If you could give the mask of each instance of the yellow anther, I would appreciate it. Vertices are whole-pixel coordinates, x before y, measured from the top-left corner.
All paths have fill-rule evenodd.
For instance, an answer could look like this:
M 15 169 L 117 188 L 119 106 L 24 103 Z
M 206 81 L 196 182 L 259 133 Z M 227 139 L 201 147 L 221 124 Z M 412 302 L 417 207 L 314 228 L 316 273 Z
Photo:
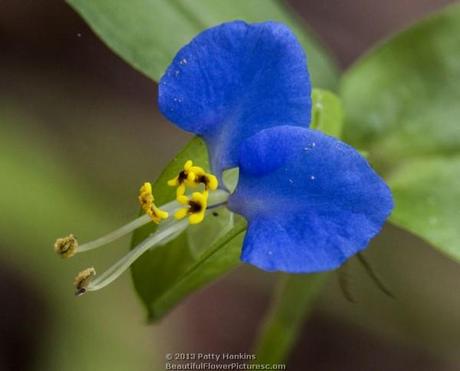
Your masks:
M 197 224 L 203 221 L 206 212 L 208 200 L 208 190 L 203 192 L 194 192 L 190 199 L 186 196 L 181 196 L 176 200 L 187 207 L 178 210 L 175 214 L 175 219 L 182 219 L 187 216 L 189 217 L 189 224 Z
M 205 190 L 209 190 L 213 191 L 217 189 L 218 185 L 218 182 L 217 177 L 212 174 L 208 173 L 205 172 L 203 168 L 197 166 L 193 166 L 190 170 L 195 176 L 191 186 L 199 186 L 197 185 L 202 184 L 205 186 Z
M 154 198 L 152 190 L 152 186 L 150 182 L 145 182 L 141 187 L 139 191 L 139 195 L 138 199 L 141 206 L 145 213 L 150 216 L 152 220 L 156 223 L 160 223 L 162 219 L 168 219 L 168 212 L 162 210 L 157 207 L 154 203 Z
M 75 255 L 76 252 L 78 248 L 78 242 L 76 238 L 73 234 L 71 234 L 67 236 L 62 238 L 58 238 L 55 243 L 54 245 L 54 249 L 57 254 L 64 258 L 69 258 Z
M 82 271 L 75 277 L 74 281 L 75 291 L 75 295 L 81 295 L 85 293 L 88 286 L 92 279 L 96 274 L 95 268 L 91 267 Z
M 172 179 L 167 182 L 168 186 L 177 187 L 176 193 L 177 197 L 184 195 L 186 190 L 186 186 L 193 184 L 195 178 L 195 174 L 191 170 L 193 166 L 193 162 L 189 159 L 184 165 L 183 170 L 176 177 Z
M 216 190 L 218 186 L 218 182 L 217 178 L 213 175 L 208 173 L 202 168 L 198 166 L 193 166 L 192 161 L 188 160 L 185 164 L 183 170 L 174 178 L 168 181 L 168 185 L 172 186 L 177 188 L 176 194 L 177 198 L 184 195 L 187 187 L 194 188 L 202 184 L 205 186 L 205 190 Z

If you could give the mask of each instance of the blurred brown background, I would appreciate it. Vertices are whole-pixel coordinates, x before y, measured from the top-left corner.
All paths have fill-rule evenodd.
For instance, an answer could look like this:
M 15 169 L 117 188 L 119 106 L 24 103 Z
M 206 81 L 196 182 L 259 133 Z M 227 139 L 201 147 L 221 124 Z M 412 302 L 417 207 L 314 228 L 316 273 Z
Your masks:
M 245 267 L 189 299 L 159 326 L 144 326 L 143 310 L 132 289 L 129 274 L 101 293 L 76 300 L 72 295 L 71 281 L 74 273 L 88 264 L 107 265 L 126 250 L 126 242 L 84 259 L 62 263 L 52 254 L 50 247 L 56 235 L 79 226 L 79 237 L 90 238 L 130 219 L 136 212 L 136 189 L 141 182 L 155 177 L 167 160 L 190 138 L 162 119 L 156 109 L 156 86 L 113 54 L 63 1 L 0 1 L 0 191 L 0 295 L 0 370 L 161 370 L 165 352 L 188 351 L 249 352 L 253 337 L 267 304 L 273 277 Z M 322 371 L 347 370 L 409 370 L 452 371 L 460 369 L 460 299 L 457 295 L 460 267 L 415 238 L 389 226 L 369 250 L 368 257 L 394 292 L 396 300 L 387 299 L 370 281 L 354 261 L 351 265 L 351 286 L 358 303 L 352 305 L 344 299 L 333 276 L 292 355 L 289 369 Z M 331 51 L 340 66 L 344 69 L 373 44 L 421 17 L 451 2 L 445 0 L 327 1 L 289 0 L 291 7 L 303 17 Z

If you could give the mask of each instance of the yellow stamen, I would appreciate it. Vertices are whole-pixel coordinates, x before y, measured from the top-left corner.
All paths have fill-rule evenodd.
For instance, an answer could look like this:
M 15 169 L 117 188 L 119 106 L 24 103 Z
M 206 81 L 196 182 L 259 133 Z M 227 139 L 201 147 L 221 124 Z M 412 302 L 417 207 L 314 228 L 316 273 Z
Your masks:
M 183 170 L 176 177 L 172 179 L 167 182 L 168 185 L 174 187 L 178 187 L 176 191 L 176 196 L 178 197 L 185 194 L 186 189 L 186 185 L 194 181 L 195 175 L 191 170 L 193 166 L 193 162 L 189 159 L 184 165 Z
M 203 192 L 194 192 L 190 199 L 186 196 L 181 196 L 176 200 L 187 207 L 178 210 L 175 214 L 175 219 L 181 219 L 187 216 L 189 217 L 189 224 L 197 224 L 203 221 L 206 212 L 208 200 L 208 190 Z
M 212 174 L 208 173 L 201 167 L 193 165 L 192 161 L 188 160 L 184 165 L 183 169 L 178 176 L 168 181 L 169 186 L 177 187 L 176 195 L 177 199 L 185 194 L 186 187 L 195 188 L 202 184 L 204 185 L 206 191 L 210 190 L 213 191 L 217 189 L 218 185 L 218 181 L 216 177 Z
M 93 266 L 82 271 L 75 277 L 74 281 L 75 291 L 75 295 L 81 295 L 85 293 L 88 286 L 93 277 L 97 274 Z
M 195 178 L 192 183 L 194 184 L 189 186 L 197 186 L 200 184 L 204 184 L 205 188 L 205 190 L 209 190 L 213 191 L 217 189 L 218 185 L 218 182 L 217 177 L 212 174 L 208 173 L 205 172 L 203 168 L 197 166 L 193 166 L 190 171 L 194 173 L 195 174 Z
M 78 242 L 76 238 L 73 234 L 71 234 L 67 236 L 62 238 L 58 238 L 55 243 L 54 245 L 54 249 L 57 254 L 64 258 L 69 258 L 75 255 L 76 252 L 78 248 Z
M 145 182 L 141 187 L 139 191 L 139 195 L 138 199 L 141 206 L 145 213 L 150 216 L 153 221 L 158 224 L 160 223 L 162 219 L 168 219 L 168 212 L 160 209 L 154 204 L 154 198 L 152 190 L 152 186 L 150 182 Z

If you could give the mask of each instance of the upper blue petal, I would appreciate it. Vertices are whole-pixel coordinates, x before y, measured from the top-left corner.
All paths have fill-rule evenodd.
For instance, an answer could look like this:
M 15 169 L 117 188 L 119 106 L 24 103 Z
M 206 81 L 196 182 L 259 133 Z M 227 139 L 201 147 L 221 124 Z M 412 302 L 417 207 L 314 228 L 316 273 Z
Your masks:
M 348 258 L 366 247 L 371 239 L 379 232 L 393 207 L 391 192 L 384 182 L 357 151 L 345 143 L 314 130 L 287 126 L 265 129 L 242 143 L 239 157 L 240 177 L 236 192 L 229 198 L 229 208 L 247 218 L 249 224 L 242 252 L 242 260 L 268 271 L 281 271 L 293 273 L 308 273 L 336 269 Z
M 239 146 L 242 141 L 263 129 L 281 124 L 308 127 L 310 121 L 311 101 L 310 95 L 311 89 L 304 51 L 293 34 L 285 25 L 273 22 L 250 24 L 240 21 L 234 21 L 205 30 L 179 51 L 159 83 L 159 106 L 162 113 L 179 127 L 203 137 L 207 143 L 213 171 L 219 175 L 222 170 L 236 166 Z

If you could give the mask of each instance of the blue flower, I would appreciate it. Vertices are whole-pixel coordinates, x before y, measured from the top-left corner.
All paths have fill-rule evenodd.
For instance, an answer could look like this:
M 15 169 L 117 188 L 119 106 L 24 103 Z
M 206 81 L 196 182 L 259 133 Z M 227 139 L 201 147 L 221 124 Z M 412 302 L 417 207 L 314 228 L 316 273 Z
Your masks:
M 366 247 L 371 239 L 379 232 L 393 207 L 391 191 L 359 153 L 345 143 L 308 128 L 310 120 L 311 102 L 310 98 L 311 88 L 304 54 L 294 35 L 283 25 L 271 22 L 252 24 L 236 21 L 205 30 L 180 50 L 161 80 L 159 88 L 159 102 L 162 113 L 182 129 L 203 137 L 208 145 L 212 167 L 219 177 L 222 170 L 238 166 L 241 172 L 236 192 L 229 198 L 228 207 L 246 218 L 249 224 L 242 251 L 242 260 L 264 270 L 303 273 L 331 270 L 338 267 L 348 258 Z
M 159 108 L 166 117 L 182 129 L 203 137 L 208 146 L 213 172 L 220 177 L 223 170 L 237 166 L 238 149 L 243 140 L 266 128 L 281 125 L 308 127 L 310 119 L 311 103 L 311 89 L 304 51 L 293 34 L 285 25 L 272 22 L 250 24 L 240 21 L 235 21 L 205 30 L 179 51 L 159 83 Z
M 371 168 L 366 160 L 355 150 L 347 144 L 314 130 L 285 126 L 281 126 L 262 131 L 244 142 L 240 149 L 239 160 L 240 177 L 236 191 L 229 197 L 229 208 L 246 217 L 249 223 L 242 253 L 242 260 L 267 271 L 281 271 L 293 273 L 308 273 L 335 269 L 351 256 L 365 248 L 371 239 L 379 232 L 393 207 L 391 192 L 383 181 Z
M 98 290 L 111 283 L 145 252 L 164 244 L 183 232 L 188 225 L 200 223 L 210 209 L 227 205 L 229 209 L 246 217 L 248 225 L 241 256 L 243 261 L 268 271 L 282 271 L 292 273 L 309 273 L 335 269 L 350 257 L 365 248 L 382 227 L 393 207 L 391 192 L 383 181 L 356 150 L 337 139 L 309 129 L 311 106 L 311 89 L 304 52 L 294 36 L 284 25 L 271 22 L 252 24 L 236 21 L 208 29 L 200 34 L 179 52 L 161 80 L 159 87 L 159 106 L 164 115 L 181 128 L 204 138 L 208 146 L 212 169 L 220 180 L 224 169 L 239 167 L 238 183 L 233 195 L 224 189 L 217 189 L 219 180 L 189 159 L 183 168 L 168 184 L 177 188 L 177 200 L 158 207 L 155 203 L 152 186 L 148 181 L 140 188 L 139 201 L 146 214 L 100 238 L 80 245 L 73 234 L 56 240 L 55 251 L 64 258 L 103 246 L 152 221 L 159 224 L 158 229 L 97 278 L 94 268 L 85 269 L 75 279 L 76 294 Z M 190 195 L 185 192 L 189 189 L 197 189 Z M 171 220 L 170 215 L 180 220 Z

